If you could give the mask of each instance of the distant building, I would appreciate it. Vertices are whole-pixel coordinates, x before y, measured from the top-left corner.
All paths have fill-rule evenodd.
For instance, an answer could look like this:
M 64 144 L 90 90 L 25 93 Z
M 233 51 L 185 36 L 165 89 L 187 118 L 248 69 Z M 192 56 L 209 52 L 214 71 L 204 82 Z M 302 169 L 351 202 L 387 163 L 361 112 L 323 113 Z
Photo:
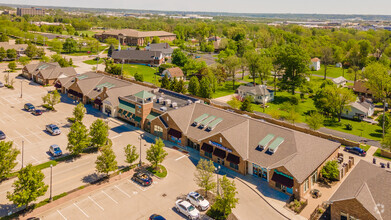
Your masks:
M 365 118 L 372 116 L 374 113 L 374 105 L 368 101 L 362 100 L 363 101 L 358 101 L 350 103 L 348 108 L 344 109 L 342 112 L 342 117 L 350 119 L 360 120 L 360 121 L 364 119 Z
M 133 50 L 121 50 L 119 51 L 113 51 L 112 56 L 111 56 L 114 60 L 115 63 L 132 63 L 143 64 L 147 65 L 158 66 L 164 62 L 164 58 L 162 52 L 158 51 Z
M 29 8 L 17 8 L 17 16 L 32 15 L 30 16 L 41 15 L 45 15 L 45 9 L 33 7 Z
M 136 45 L 142 46 L 145 42 L 145 38 L 149 37 L 152 41 L 153 37 L 158 37 L 163 41 L 172 41 L 176 39 L 176 35 L 175 34 L 163 31 L 139 31 L 131 29 L 120 29 L 122 30 L 117 30 L 105 31 L 101 33 L 97 34 L 95 34 L 95 38 L 96 38 L 101 41 L 103 41 L 108 38 L 110 37 L 115 38 L 119 40 L 121 44 L 125 44 L 133 46 L 138 46 Z
M 260 103 L 265 104 L 274 100 L 274 91 L 267 89 L 268 88 L 264 85 L 249 86 L 245 85 L 241 85 L 237 90 L 240 97 L 244 98 L 247 96 L 251 96 L 253 99 L 255 103 Z
M 175 68 L 170 68 L 163 71 L 162 76 L 163 76 L 167 75 L 168 77 L 168 78 L 172 79 L 176 78 L 177 80 L 184 79 L 184 75 L 182 69 L 178 67 L 173 67 Z
M 320 70 L 321 66 L 320 68 L 320 59 L 318 58 L 313 58 L 312 60 L 311 58 L 311 63 L 309 67 L 310 69 L 316 71 Z
M 341 86 L 345 86 L 347 81 L 349 81 L 344 78 L 344 77 L 341 76 L 333 79 L 332 78 L 332 82 L 338 86 L 338 87 Z
M 162 52 L 163 56 L 169 58 L 170 58 L 173 52 L 173 50 L 169 44 L 167 43 L 160 43 L 156 44 L 148 44 L 145 48 L 145 50 L 150 51 L 158 51 Z
M 367 97 L 372 97 L 372 92 L 366 85 L 365 86 L 366 82 L 365 80 L 358 80 L 354 82 L 354 86 L 352 88 L 355 94 Z

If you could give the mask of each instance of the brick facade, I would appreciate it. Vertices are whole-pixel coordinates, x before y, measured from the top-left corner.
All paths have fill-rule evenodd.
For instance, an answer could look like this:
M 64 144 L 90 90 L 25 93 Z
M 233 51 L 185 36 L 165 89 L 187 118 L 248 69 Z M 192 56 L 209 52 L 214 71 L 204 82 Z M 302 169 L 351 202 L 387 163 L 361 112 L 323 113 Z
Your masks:
M 366 209 L 362 206 L 362 204 L 355 199 L 348 199 L 350 200 L 345 200 L 333 202 L 331 205 L 331 220 L 337 220 L 341 219 L 341 213 L 346 214 L 348 220 L 350 216 L 351 216 L 355 218 L 355 219 L 376 220 L 376 218 Z

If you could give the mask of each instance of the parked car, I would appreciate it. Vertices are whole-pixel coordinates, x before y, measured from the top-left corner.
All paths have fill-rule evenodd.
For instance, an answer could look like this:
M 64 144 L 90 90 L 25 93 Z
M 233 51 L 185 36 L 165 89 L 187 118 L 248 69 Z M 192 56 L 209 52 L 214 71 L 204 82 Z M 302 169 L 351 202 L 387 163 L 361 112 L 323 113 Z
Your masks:
M 142 185 L 143 186 L 149 186 L 153 183 L 153 179 L 148 175 L 144 173 L 140 172 L 138 172 L 133 175 L 132 180 Z
M 0 88 L 3 87 L 4 87 L 4 85 L 1 81 L 0 83 Z
M 48 124 L 50 125 L 46 125 L 46 131 L 53 135 L 57 135 L 61 134 L 61 132 L 58 126 L 57 126 L 53 124 Z
M 150 216 L 149 219 L 150 220 L 167 220 L 165 218 L 160 215 L 154 214 Z
M 366 156 L 366 151 L 358 147 L 345 147 L 345 151 L 356 154 L 360 156 Z
M 198 219 L 200 215 L 199 216 L 199 211 L 190 203 L 187 201 L 180 199 L 176 201 L 176 207 L 175 207 L 177 211 L 185 215 L 189 219 Z
M 56 144 L 54 144 L 49 147 L 49 152 L 55 157 L 60 156 L 62 155 L 62 151 L 58 145 Z
M 191 192 L 187 195 L 186 200 L 192 204 L 200 210 L 204 211 L 208 209 L 209 207 L 209 203 L 203 196 L 196 192 Z
M 26 103 L 24 106 L 24 108 L 25 110 L 30 112 L 35 110 L 34 104 L 33 106 L 31 103 Z
M 41 115 L 42 115 L 42 110 L 36 109 L 31 113 L 36 116 Z
M 6 136 L 4 132 L 0 130 L 0 140 L 2 140 L 6 138 Z

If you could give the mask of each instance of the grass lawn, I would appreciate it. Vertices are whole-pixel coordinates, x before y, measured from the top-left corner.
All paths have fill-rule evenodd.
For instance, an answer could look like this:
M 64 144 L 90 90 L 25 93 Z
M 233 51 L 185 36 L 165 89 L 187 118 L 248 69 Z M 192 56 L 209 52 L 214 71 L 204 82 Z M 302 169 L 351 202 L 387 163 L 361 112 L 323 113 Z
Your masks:
M 96 65 L 97 63 L 97 61 L 93 59 L 90 60 L 87 60 L 82 62 L 90 65 Z M 103 61 L 101 58 L 98 63 L 100 64 L 104 62 Z
M 87 30 L 85 31 L 76 31 L 80 34 L 79 35 L 83 33 L 84 34 L 88 34 L 90 38 L 91 37 L 92 37 L 98 32 L 90 31 L 92 30 Z M 67 31 L 63 31 L 62 34 L 63 35 L 69 35 Z
M 159 167 L 159 170 L 154 170 L 156 169 L 152 168 L 152 166 L 146 168 L 148 171 L 152 173 L 158 177 L 163 178 L 167 176 L 167 172 L 166 168 L 162 165 L 157 166 Z
M 329 65 L 327 69 L 327 77 L 337 78 L 338 77 L 343 75 L 347 80 L 354 80 L 354 73 L 348 73 L 346 69 L 344 71 L 342 68 L 338 68 L 333 65 Z M 311 71 L 308 73 L 313 74 L 324 76 L 324 65 L 321 65 L 321 69 L 317 71 Z M 360 71 L 359 71 L 357 75 L 361 74 L 360 73 Z
M 381 148 L 377 149 L 373 155 L 373 156 L 381 158 L 387 160 L 391 161 L 391 158 L 388 158 L 381 155 L 381 149 L 379 149 Z
M 326 120 L 324 124 L 325 124 L 325 127 L 335 130 L 363 137 L 374 140 L 380 141 L 382 138 L 382 131 L 381 127 L 377 125 L 373 125 L 365 122 L 361 122 L 345 119 L 341 119 L 341 122 L 333 122 L 330 120 Z M 347 124 L 351 124 L 352 126 L 352 130 L 347 130 L 345 126 Z
M 227 81 L 222 85 L 217 87 L 216 92 L 212 94 L 212 98 L 216 98 L 229 95 L 232 94 L 234 94 L 236 89 L 241 85 L 243 84 L 241 83 L 235 82 L 235 90 L 233 89 L 233 85 L 232 81 Z
M 125 76 L 134 76 L 135 72 L 143 74 L 145 83 L 146 82 L 149 82 L 155 84 L 155 85 L 159 83 L 158 81 L 160 78 L 160 76 L 155 74 L 156 72 L 156 68 L 143 65 L 131 64 L 124 64 L 123 67 L 123 71 Z M 122 64 L 117 64 L 118 66 L 122 66 Z

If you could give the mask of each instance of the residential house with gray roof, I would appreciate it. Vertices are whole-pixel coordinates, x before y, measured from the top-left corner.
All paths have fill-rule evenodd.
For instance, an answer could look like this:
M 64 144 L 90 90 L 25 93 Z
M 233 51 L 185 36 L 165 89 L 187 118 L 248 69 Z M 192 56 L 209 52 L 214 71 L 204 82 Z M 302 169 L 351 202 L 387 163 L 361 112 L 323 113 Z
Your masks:
M 153 66 L 158 66 L 164 62 L 164 57 L 162 52 L 158 51 L 135 50 L 120 50 L 118 51 L 113 51 L 112 56 L 111 56 L 114 60 L 115 63 L 137 64 L 141 64 Z
M 238 95 L 244 98 L 247 96 L 248 96 L 252 97 L 255 103 L 260 103 L 265 104 L 274 100 L 274 91 L 269 89 L 268 89 L 266 85 L 255 85 L 257 86 L 249 85 L 242 85 L 238 87 L 237 91 Z

